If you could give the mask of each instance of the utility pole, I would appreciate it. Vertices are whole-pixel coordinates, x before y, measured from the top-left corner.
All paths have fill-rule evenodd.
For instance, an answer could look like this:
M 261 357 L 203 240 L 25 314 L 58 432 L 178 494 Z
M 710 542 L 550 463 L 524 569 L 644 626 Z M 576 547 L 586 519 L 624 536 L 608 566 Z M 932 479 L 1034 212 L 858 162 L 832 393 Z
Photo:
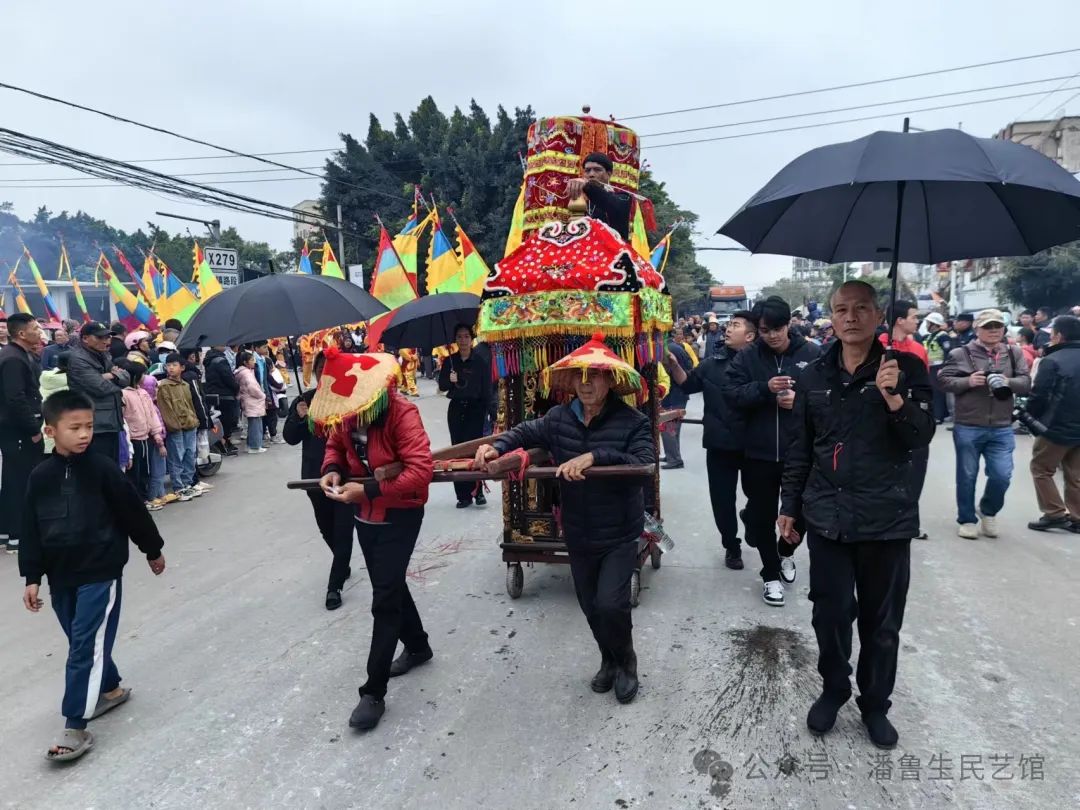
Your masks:
M 203 224 L 208 229 L 212 242 L 216 243 L 220 241 L 220 235 L 221 231 L 220 224 L 220 220 L 206 220 L 167 213 L 158 211 L 156 215 Z
M 959 303 L 957 299 L 956 268 L 956 261 L 950 262 L 950 293 L 949 308 L 950 314 L 955 315 L 959 313 Z
M 344 252 L 343 225 L 342 207 L 339 202 L 336 207 L 338 239 L 338 252 L 339 262 L 345 265 L 347 275 L 347 265 Z

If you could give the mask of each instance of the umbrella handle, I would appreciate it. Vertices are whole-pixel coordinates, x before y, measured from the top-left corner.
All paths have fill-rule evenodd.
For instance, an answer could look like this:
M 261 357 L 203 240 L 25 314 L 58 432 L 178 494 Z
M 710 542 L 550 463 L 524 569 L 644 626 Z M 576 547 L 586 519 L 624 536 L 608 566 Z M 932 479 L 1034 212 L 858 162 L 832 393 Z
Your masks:
M 905 375 L 903 371 L 900 371 L 897 386 L 887 388 L 886 390 L 889 395 L 896 395 L 899 391 L 904 390 Z M 896 360 L 899 353 L 890 346 L 886 348 L 884 355 L 886 361 Z

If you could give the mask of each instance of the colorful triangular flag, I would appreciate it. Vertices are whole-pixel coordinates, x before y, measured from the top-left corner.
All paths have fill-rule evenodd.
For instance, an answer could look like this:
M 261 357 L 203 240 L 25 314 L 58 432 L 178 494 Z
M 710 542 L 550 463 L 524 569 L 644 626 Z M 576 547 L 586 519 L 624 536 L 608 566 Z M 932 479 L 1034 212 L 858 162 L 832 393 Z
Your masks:
M 325 276 L 329 276 L 345 280 L 345 276 L 329 242 L 330 241 L 326 241 L 323 246 L 323 251 L 320 274 Z
M 510 231 L 508 235 L 504 253 L 504 257 L 509 255 L 521 245 L 524 235 L 526 181 L 523 179 L 517 200 L 512 214 Z
M 456 229 L 461 260 L 461 269 L 453 276 L 437 287 L 433 292 L 468 292 L 478 295 L 482 294 L 490 270 L 476 248 L 459 224 Z
M 458 272 L 461 268 L 461 263 L 442 227 L 442 225 L 437 209 L 433 209 L 433 227 L 426 271 L 426 284 L 429 294 Z
M 310 258 L 310 250 L 307 240 L 305 239 L 300 255 L 296 273 L 311 275 L 313 274 L 313 270 Z
M 202 303 L 222 291 L 221 284 L 211 270 L 200 245 L 195 241 L 193 251 L 193 262 L 194 266 L 193 279 L 198 285 L 199 299 Z
M 407 272 L 396 253 L 388 233 L 384 227 L 380 226 L 380 239 L 377 260 L 371 284 L 371 294 L 387 307 L 393 309 L 416 298 L 417 294 L 410 281 Z
M 43 300 L 47 320 L 54 321 L 58 321 L 62 318 L 50 294 L 43 277 L 34 259 L 25 244 L 23 250 L 26 258 L 32 275 L 39 292 Z

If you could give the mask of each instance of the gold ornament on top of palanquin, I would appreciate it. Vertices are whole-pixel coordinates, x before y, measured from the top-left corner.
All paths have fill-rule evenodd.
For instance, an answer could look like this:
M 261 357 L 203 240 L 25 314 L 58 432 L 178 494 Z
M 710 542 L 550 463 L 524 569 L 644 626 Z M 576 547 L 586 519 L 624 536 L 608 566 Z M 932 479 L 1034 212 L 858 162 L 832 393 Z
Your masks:
M 637 192 L 640 179 L 640 144 L 635 131 L 611 121 L 605 121 L 588 115 L 589 108 L 585 107 L 581 116 L 557 116 L 538 119 L 529 127 L 525 174 L 526 180 L 524 232 L 529 232 L 552 220 L 565 220 L 582 215 L 571 208 L 566 186 L 568 180 L 582 176 L 584 158 L 595 151 L 604 154 L 613 162 L 611 185 L 624 191 Z

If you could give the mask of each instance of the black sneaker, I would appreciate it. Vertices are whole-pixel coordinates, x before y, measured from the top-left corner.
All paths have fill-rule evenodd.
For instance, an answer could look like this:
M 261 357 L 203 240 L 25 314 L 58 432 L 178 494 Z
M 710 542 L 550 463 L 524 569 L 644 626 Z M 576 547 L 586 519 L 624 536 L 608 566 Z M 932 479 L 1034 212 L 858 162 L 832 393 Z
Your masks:
M 461 509 L 470 507 L 472 504 L 472 499 L 468 500 L 458 500 L 456 504 L 456 508 Z
M 325 606 L 327 610 L 335 610 L 341 607 L 342 603 L 341 590 L 331 589 L 327 591 L 325 602 Z
M 680 469 L 684 468 L 684 462 L 665 461 L 661 465 L 661 469 Z
M 1076 529 L 1071 529 L 1071 522 L 1068 516 L 1054 517 L 1050 517 L 1043 515 L 1038 520 L 1032 521 L 1027 524 L 1029 529 L 1036 531 L 1046 531 L 1054 529 L 1070 529 L 1076 532 Z
M 474 499 L 475 504 L 479 506 L 487 505 L 487 500 L 485 495 L 481 492 L 476 495 Z
M 1080 521 L 1071 519 L 1067 527 L 1068 531 L 1075 533 L 1080 534 Z
M 434 655 L 430 648 L 422 652 L 412 652 L 405 650 L 391 663 L 390 674 L 391 677 L 397 677 L 406 674 L 413 668 L 431 660 Z
M 808 729 L 814 734 L 819 735 L 825 734 L 833 728 L 839 709 L 850 699 L 850 694 L 842 696 L 824 692 L 815 702 L 809 710 L 806 721 Z
M 741 570 L 745 567 L 742 558 L 741 549 L 728 549 L 725 553 L 725 565 L 730 569 L 737 570 Z
M 370 730 L 375 728 L 378 724 L 385 711 L 385 700 L 377 699 L 370 695 L 362 695 L 360 701 L 352 712 L 349 721 L 349 727 L 360 730 Z
M 605 657 L 602 662 L 601 667 L 591 680 L 590 685 L 592 690 L 597 693 L 605 693 L 611 690 L 615 683 L 617 672 L 617 667 L 614 661 Z
M 898 740 L 898 733 L 884 712 L 877 711 L 863 714 L 862 719 L 871 741 L 876 747 L 888 750 L 896 747 Z

